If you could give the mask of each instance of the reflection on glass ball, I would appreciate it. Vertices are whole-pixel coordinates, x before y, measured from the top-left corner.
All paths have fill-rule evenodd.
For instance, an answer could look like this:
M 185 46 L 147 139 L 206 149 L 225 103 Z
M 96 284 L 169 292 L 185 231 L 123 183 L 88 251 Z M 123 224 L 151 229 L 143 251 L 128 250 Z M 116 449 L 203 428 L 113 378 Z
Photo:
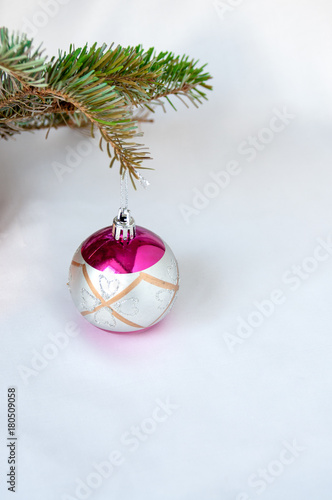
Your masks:
M 85 240 L 75 252 L 70 268 L 69 277 L 69 287 L 74 302 L 78 310 L 88 322 L 102 329 L 115 332 L 131 332 L 148 328 L 163 319 L 173 306 L 179 287 L 179 275 L 178 266 L 173 253 L 166 243 L 154 233 L 140 226 L 136 226 L 136 237 L 130 241 L 115 240 L 112 234 L 112 225 L 98 231 Z

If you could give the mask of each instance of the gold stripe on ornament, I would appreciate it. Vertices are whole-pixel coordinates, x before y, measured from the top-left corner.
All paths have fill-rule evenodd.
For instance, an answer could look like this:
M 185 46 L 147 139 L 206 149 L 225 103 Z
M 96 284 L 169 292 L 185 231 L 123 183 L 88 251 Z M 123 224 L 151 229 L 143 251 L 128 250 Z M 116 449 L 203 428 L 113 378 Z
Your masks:
M 82 311 L 81 314 L 85 316 L 96 312 L 104 307 L 109 308 L 114 316 L 121 321 L 130 326 L 137 328 L 145 328 L 137 324 L 126 319 L 111 307 L 112 304 L 117 302 L 137 287 L 142 280 L 159 288 L 175 291 L 174 292 L 172 299 L 166 308 L 157 319 L 152 322 L 149 326 L 151 326 L 157 322 L 168 310 L 171 306 L 174 300 L 179 287 L 179 278 L 177 278 L 177 282 L 175 285 L 171 283 L 159 279 L 144 272 L 140 272 L 140 275 L 129 285 L 126 288 L 110 299 L 106 300 L 101 296 L 94 286 L 88 274 L 85 264 L 81 264 L 74 261 L 71 263 L 78 267 L 82 267 L 83 274 L 90 288 L 94 295 L 101 303 L 101 304 L 97 306 L 91 311 Z
M 111 311 L 114 317 L 128 325 L 133 327 L 142 329 L 142 326 L 132 322 L 128 320 L 122 316 L 111 307 L 109 305 L 109 301 L 106 302 L 96 289 L 93 284 L 88 274 L 85 264 L 82 266 L 83 274 L 90 288 L 94 295 L 101 303 L 101 305 L 96 307 L 93 311 L 85 311 L 80 313 L 84 316 L 88 314 L 91 314 L 104 307 L 111 309 Z M 120 292 L 116 297 L 122 293 Z M 133 287 L 134 289 L 136 285 Z M 133 285 L 134 281 L 132 284 Z
M 165 289 L 174 290 L 172 291 L 177 291 L 179 288 L 178 284 L 175 285 L 171 283 L 164 281 L 145 273 L 140 273 L 140 276 L 141 274 L 143 280 L 155 286 Z
M 113 316 L 114 316 L 118 319 L 130 326 L 141 329 L 145 327 L 139 325 L 124 318 L 117 312 L 112 308 L 111 307 Z
M 121 292 L 120 291 L 117 295 L 106 301 L 103 299 L 102 304 L 98 306 L 97 305 L 93 311 L 85 311 L 80 314 L 86 315 L 99 310 L 105 306 L 108 306 L 124 297 L 126 295 L 139 284 L 142 280 L 143 279 L 139 276 L 127 287 Z
M 72 265 L 76 267 L 83 267 L 83 264 L 79 263 L 75 261 L 72 261 L 71 264 Z
M 160 315 L 157 319 L 152 322 L 149 326 L 150 327 L 154 324 L 158 322 L 160 320 L 163 315 L 165 315 L 168 310 L 171 306 L 176 296 L 176 293 L 174 293 L 172 298 L 170 302 L 166 308 Z M 179 288 L 179 278 L 178 276 L 176 285 L 177 287 L 177 291 Z
M 120 291 L 117 295 L 110 299 L 106 302 L 108 305 L 118 301 L 126 295 L 138 285 L 142 280 L 141 276 L 139 276 L 127 287 L 121 292 Z

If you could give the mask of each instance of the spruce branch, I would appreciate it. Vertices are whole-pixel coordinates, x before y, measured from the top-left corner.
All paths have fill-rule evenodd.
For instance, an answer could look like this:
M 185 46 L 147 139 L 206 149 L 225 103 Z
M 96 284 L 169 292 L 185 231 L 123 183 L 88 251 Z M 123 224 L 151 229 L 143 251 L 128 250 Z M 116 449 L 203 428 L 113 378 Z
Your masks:
M 207 83 L 211 76 L 205 70 L 205 65 L 200 67 L 198 61 L 192 60 L 187 56 L 177 56 L 170 52 L 156 53 L 153 47 L 146 51 L 140 46 L 124 48 L 120 46 L 94 45 L 81 48 L 70 47 L 68 52 L 61 52 L 49 61 L 44 57 L 40 48 L 32 50 L 32 41 L 26 35 L 10 34 L 6 28 L 0 28 L 0 138 L 6 139 L 25 130 L 29 131 L 67 126 L 77 128 L 90 126 L 91 135 L 98 131 L 100 135 L 100 148 L 105 142 L 107 153 L 111 160 L 110 167 L 117 160 L 120 164 L 120 175 L 127 169 L 133 183 L 138 177 L 137 169 L 144 168 L 141 162 L 151 158 L 144 146 L 136 142 L 136 138 L 142 135 L 138 130 L 138 122 L 143 121 L 153 121 L 147 116 L 159 104 L 165 109 L 166 102 L 176 109 L 170 97 L 176 97 L 188 106 L 187 100 L 196 106 L 207 98 L 206 91 L 213 88 Z

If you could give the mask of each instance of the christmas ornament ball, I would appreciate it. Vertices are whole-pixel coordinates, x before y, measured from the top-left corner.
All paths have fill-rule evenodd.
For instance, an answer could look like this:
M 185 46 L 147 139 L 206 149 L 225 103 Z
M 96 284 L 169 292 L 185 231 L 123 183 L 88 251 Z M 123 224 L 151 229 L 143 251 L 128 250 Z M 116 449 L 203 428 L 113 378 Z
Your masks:
M 75 306 L 85 319 L 98 328 L 114 332 L 134 332 L 150 327 L 163 319 L 173 306 L 179 287 L 179 277 L 178 264 L 172 251 L 166 243 L 158 236 L 147 229 L 140 226 L 135 226 L 135 236 L 131 239 L 116 239 L 110 225 L 94 233 L 81 244 L 74 255 L 70 267 L 68 284 Z

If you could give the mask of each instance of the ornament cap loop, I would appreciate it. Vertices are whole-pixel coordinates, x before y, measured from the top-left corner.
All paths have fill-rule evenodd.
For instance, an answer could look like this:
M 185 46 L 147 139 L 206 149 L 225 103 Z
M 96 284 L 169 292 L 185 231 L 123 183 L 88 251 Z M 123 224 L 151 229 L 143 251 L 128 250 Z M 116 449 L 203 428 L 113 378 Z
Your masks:
M 113 219 L 112 234 L 116 241 L 122 239 L 128 241 L 132 240 L 135 236 L 136 232 L 136 227 L 134 218 L 132 217 L 129 209 L 125 208 L 119 208 L 117 216 Z

